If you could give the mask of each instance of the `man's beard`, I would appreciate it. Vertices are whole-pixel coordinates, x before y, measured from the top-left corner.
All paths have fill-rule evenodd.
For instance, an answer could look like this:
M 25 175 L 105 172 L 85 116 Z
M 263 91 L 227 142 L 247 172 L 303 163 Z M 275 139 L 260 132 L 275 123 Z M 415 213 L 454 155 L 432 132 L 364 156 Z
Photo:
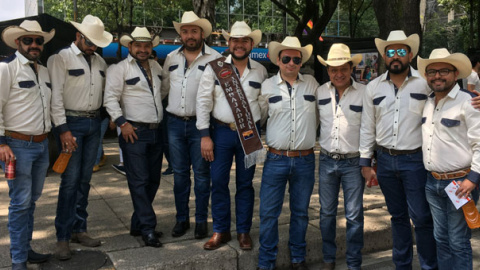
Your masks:
M 244 55 L 239 57 L 237 56 L 232 52 L 231 54 L 233 59 L 238 60 L 243 60 L 247 58 L 248 58 L 248 57 L 251 52 L 251 50 L 249 51 L 245 51 L 245 54 Z
M 31 48 L 27 50 L 23 50 L 23 48 L 18 50 L 20 51 L 19 52 L 29 60 L 34 61 L 38 60 L 40 58 L 42 51 L 42 50 L 34 48 Z M 38 56 L 34 56 L 29 53 L 31 51 L 38 51 Z
M 409 65 L 404 65 L 401 61 L 397 60 L 393 60 L 389 65 L 386 65 L 387 70 L 392 73 L 395 74 L 400 74 L 404 72 L 404 71 L 408 69 Z M 398 68 L 392 68 L 392 65 L 396 62 L 400 64 L 400 67 Z
M 199 40 L 191 39 L 184 42 L 185 49 L 189 51 L 195 51 L 199 50 L 202 46 L 202 40 Z M 192 46 L 188 46 L 189 41 L 193 41 L 192 40 L 194 41 L 194 45 Z

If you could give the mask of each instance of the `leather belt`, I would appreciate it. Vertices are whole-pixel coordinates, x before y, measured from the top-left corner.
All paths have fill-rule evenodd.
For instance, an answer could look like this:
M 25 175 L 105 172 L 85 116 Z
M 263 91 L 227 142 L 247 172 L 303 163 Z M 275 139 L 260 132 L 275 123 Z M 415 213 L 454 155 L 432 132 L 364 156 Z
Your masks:
M 76 117 L 95 118 L 99 118 L 100 116 L 100 110 L 88 111 L 82 111 L 70 110 L 66 110 L 65 113 L 66 116 Z
M 170 113 L 168 113 L 169 118 L 170 116 L 181 120 L 184 121 L 196 121 L 196 116 L 180 116 Z
M 411 150 L 403 150 L 389 149 L 382 146 L 377 146 L 377 149 L 383 152 L 385 152 L 393 156 L 399 155 L 412 154 L 416 153 L 422 150 L 421 147 Z
M 26 141 L 34 142 L 38 143 L 43 141 L 47 138 L 48 134 L 48 133 L 43 134 L 39 135 L 27 135 L 20 133 L 12 131 L 5 130 L 5 136 L 8 137 L 15 139 Z
M 326 155 L 331 158 L 335 160 L 340 160 L 344 159 L 355 158 L 360 156 L 360 154 L 359 152 L 343 154 L 336 153 L 332 153 L 327 151 L 322 148 L 320 151 L 322 154 Z
M 310 154 L 314 153 L 314 152 L 313 148 L 305 150 L 280 150 L 273 148 L 269 147 L 268 151 L 274 154 L 290 157 L 297 157 L 306 156 Z
M 467 176 L 468 174 L 471 170 L 470 168 L 460 170 L 451 172 L 440 173 L 436 172 L 430 172 L 435 179 L 440 180 L 448 180 L 460 178 Z
M 160 125 L 160 123 L 144 123 L 138 122 L 127 120 L 129 123 L 135 126 L 140 127 L 147 127 L 149 129 L 158 129 L 158 128 Z
M 232 131 L 236 131 L 237 130 L 236 127 L 236 123 L 234 122 L 230 123 L 226 123 L 219 120 L 215 118 L 214 117 L 215 122 L 220 125 L 223 126 L 229 127 Z

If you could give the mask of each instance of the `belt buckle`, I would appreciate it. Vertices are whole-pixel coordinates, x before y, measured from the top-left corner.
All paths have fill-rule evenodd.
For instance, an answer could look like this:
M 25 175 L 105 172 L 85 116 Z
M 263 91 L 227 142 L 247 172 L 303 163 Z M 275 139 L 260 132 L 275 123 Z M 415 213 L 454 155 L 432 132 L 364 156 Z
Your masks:
M 392 153 L 392 149 L 387 148 L 389 155 L 395 156 L 396 155 Z
M 228 124 L 230 129 L 233 131 L 236 131 L 237 130 L 235 122 L 230 123 Z
M 148 126 L 149 129 L 154 129 L 158 128 L 158 124 L 156 123 L 149 123 Z
M 184 121 L 190 121 L 190 117 L 186 116 L 184 116 L 180 118 Z
M 336 154 L 332 154 L 331 157 L 333 159 L 337 161 L 341 159 L 339 158 L 341 158 L 339 154 L 335 153 Z

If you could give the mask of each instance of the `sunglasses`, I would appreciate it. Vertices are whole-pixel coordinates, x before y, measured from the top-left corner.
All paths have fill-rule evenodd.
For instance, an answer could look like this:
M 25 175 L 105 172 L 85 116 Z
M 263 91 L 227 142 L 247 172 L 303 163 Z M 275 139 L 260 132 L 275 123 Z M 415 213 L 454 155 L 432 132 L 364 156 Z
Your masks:
M 85 40 L 85 44 L 89 47 L 97 46 L 93 43 L 93 42 L 88 39 L 83 35 L 81 35 L 84 40 Z
M 386 51 L 386 56 L 390 58 L 395 56 L 395 51 L 399 57 L 403 57 L 406 56 L 407 52 L 407 50 L 405 49 L 400 49 L 394 50 L 395 49 L 390 49 Z
M 427 76 L 430 77 L 435 77 L 437 73 L 437 71 L 440 75 L 441 76 L 446 76 L 451 72 L 455 72 L 456 70 L 457 69 L 450 70 L 452 69 L 448 69 L 444 68 L 446 69 L 435 70 L 437 69 L 430 69 L 426 71 Z
M 43 45 L 45 41 L 44 38 L 45 37 L 40 37 L 33 39 L 35 38 L 29 37 L 25 37 L 21 39 L 21 42 L 26 45 L 30 45 L 35 41 L 36 44 L 39 45 Z
M 295 65 L 297 65 L 301 64 L 302 60 L 302 58 L 298 57 L 293 57 L 293 58 L 289 56 L 285 56 L 281 58 L 281 60 L 283 64 L 287 64 L 292 60 Z

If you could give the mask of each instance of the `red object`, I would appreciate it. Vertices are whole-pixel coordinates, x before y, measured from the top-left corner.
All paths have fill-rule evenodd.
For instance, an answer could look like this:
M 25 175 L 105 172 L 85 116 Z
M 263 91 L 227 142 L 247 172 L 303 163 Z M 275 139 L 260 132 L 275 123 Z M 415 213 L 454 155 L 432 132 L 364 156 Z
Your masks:
M 16 172 L 16 161 L 15 159 L 11 159 L 7 165 L 6 163 L 5 173 L 5 177 L 7 180 L 11 180 L 15 179 L 16 175 L 15 170 Z
M 370 184 L 372 185 L 370 186 L 378 186 L 378 181 L 375 177 L 374 180 L 373 178 Z

